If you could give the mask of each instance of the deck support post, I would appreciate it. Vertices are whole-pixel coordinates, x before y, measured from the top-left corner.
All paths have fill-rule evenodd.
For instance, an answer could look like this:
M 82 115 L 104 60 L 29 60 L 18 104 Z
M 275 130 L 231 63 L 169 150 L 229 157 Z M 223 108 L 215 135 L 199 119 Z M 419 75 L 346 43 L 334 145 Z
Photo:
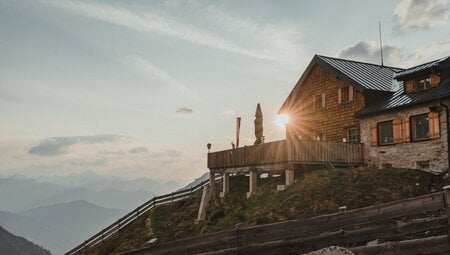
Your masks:
M 288 186 L 292 185 L 294 183 L 295 177 L 294 173 L 294 169 L 293 165 L 289 164 L 286 170 L 285 171 L 285 185 Z
M 222 189 L 222 193 L 221 191 L 220 196 L 221 198 L 225 197 L 225 195 L 229 193 L 230 186 L 229 186 L 230 184 L 229 179 L 229 175 L 228 173 L 224 173 L 223 175 L 222 182 L 223 186 Z
M 255 171 L 250 171 L 249 180 L 249 192 L 247 192 L 247 198 L 249 198 L 256 193 L 257 185 L 257 181 L 258 173 Z
M 209 185 L 211 194 L 214 194 L 215 188 L 215 173 L 212 171 L 210 171 L 209 180 Z

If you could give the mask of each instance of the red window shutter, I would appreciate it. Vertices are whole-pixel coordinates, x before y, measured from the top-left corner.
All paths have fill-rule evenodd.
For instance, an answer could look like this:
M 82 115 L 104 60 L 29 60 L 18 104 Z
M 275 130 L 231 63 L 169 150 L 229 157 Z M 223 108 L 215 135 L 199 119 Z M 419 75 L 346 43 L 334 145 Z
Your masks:
M 401 143 L 403 141 L 402 138 L 402 121 L 401 119 L 397 119 L 393 121 L 393 133 L 394 143 Z
M 409 142 L 410 140 L 410 123 L 409 119 L 403 119 L 401 125 L 402 138 L 403 142 Z
M 377 127 L 378 126 L 374 125 L 370 127 L 370 145 L 373 146 L 377 146 L 378 142 Z
M 439 112 L 431 112 L 428 114 L 429 124 L 429 136 L 431 139 L 435 139 L 440 137 L 440 133 L 439 116 Z

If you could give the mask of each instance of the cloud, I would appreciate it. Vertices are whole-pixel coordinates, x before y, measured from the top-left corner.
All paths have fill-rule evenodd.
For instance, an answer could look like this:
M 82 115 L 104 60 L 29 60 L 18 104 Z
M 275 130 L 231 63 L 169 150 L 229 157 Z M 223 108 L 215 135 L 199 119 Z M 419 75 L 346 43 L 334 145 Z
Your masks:
M 378 64 L 382 63 L 381 62 L 381 58 L 380 49 L 379 45 L 375 42 L 371 41 L 358 41 L 355 45 L 349 46 L 341 50 L 338 54 L 339 57 L 342 58 L 367 62 Z M 397 46 L 387 44 L 383 46 L 384 64 L 389 65 L 396 65 L 401 64 L 404 60 L 406 53 L 403 49 Z
M 143 147 L 137 147 L 130 149 L 128 152 L 132 154 L 144 154 L 148 153 L 148 152 L 147 148 Z
M 394 15 L 398 21 L 398 25 L 400 29 L 413 28 L 427 28 L 432 27 L 439 24 L 444 24 L 449 16 L 449 12 L 446 0 L 401 0 L 394 10 Z
M 42 156 L 51 156 L 65 154 L 67 153 L 70 147 L 76 144 L 88 144 L 101 143 L 114 142 L 124 137 L 115 135 L 94 135 L 92 136 L 78 136 L 58 137 L 54 137 L 45 139 L 41 141 L 38 145 L 31 147 L 28 151 L 29 154 L 37 155 Z
M 226 110 L 221 112 L 221 115 L 236 115 L 236 112 L 234 110 L 230 109 L 231 110 Z
M 299 25 L 294 26 L 290 25 L 277 25 L 269 23 L 265 23 L 253 20 L 246 16 L 246 17 L 228 13 L 216 7 L 210 5 L 204 9 L 206 16 L 210 19 L 212 24 L 216 24 L 222 30 L 231 32 L 235 38 L 239 36 L 248 44 L 251 43 L 255 48 L 259 48 L 261 53 L 265 58 L 277 61 L 289 67 L 293 66 L 297 67 L 300 62 L 304 61 L 305 54 L 301 40 L 302 32 Z
M 384 64 L 400 67 L 406 68 L 444 57 L 450 55 L 450 39 L 447 40 L 429 43 L 412 50 L 408 51 L 401 47 L 393 45 L 383 45 Z M 353 45 L 343 49 L 338 53 L 338 57 L 354 60 L 379 64 L 380 62 L 380 51 L 377 43 L 369 41 L 361 41 Z
M 193 109 L 185 107 L 181 107 L 183 108 L 180 108 L 175 112 L 179 114 L 183 114 L 187 115 L 195 113 L 195 111 Z
M 157 78 L 161 82 L 191 98 L 197 100 L 200 98 L 189 89 L 186 85 L 174 78 L 168 73 L 163 69 L 152 63 L 146 59 L 137 55 L 133 55 L 126 57 L 132 64 L 135 68 L 141 72 L 146 75 L 150 75 Z
M 91 2 L 71 1 L 57 0 L 59 1 L 44 0 L 47 4 L 90 18 L 120 26 L 141 32 L 145 32 L 156 33 L 172 37 L 191 43 L 204 46 L 211 48 L 240 54 L 257 58 L 265 58 L 265 56 L 253 50 L 242 47 L 193 25 L 189 25 L 184 22 L 179 22 L 168 16 L 156 11 L 141 13 L 131 11 L 131 10 L 111 5 Z

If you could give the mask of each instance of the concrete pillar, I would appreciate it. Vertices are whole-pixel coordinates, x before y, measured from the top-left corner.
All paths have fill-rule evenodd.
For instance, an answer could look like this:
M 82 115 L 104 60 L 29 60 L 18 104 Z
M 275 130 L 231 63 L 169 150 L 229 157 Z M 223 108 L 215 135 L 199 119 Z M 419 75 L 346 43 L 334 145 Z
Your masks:
M 249 192 L 247 192 L 247 198 L 251 197 L 252 195 L 256 193 L 257 185 L 257 181 L 258 173 L 255 171 L 250 171 L 249 180 Z
M 214 194 L 215 186 L 215 173 L 211 171 L 210 170 L 209 183 L 210 189 L 212 194 Z
M 292 185 L 294 182 L 295 181 L 294 170 L 293 166 L 289 166 L 285 171 L 285 185 L 288 186 Z
M 220 193 L 220 197 L 223 198 L 227 193 L 228 195 L 230 187 L 229 184 L 229 175 L 228 173 L 224 173 L 223 175 L 222 182 L 223 183 L 222 192 Z

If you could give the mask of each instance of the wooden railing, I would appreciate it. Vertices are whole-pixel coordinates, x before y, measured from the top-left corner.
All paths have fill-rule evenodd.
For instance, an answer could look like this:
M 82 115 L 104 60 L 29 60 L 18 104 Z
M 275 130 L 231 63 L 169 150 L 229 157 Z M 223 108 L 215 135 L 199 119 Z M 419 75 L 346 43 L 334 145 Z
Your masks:
M 338 213 L 319 216 L 305 219 L 288 221 L 269 224 L 245 227 L 238 226 L 234 229 L 174 241 L 123 253 L 128 255 L 141 254 L 163 255 L 167 254 L 198 254 L 202 252 L 209 254 L 296 254 L 335 245 L 344 246 L 358 244 L 363 246 L 349 248 L 352 250 L 367 254 L 449 254 L 450 248 L 447 235 L 442 235 L 450 230 L 449 220 L 450 192 L 447 191 L 391 202 L 385 204 L 356 209 Z M 441 235 L 403 241 L 409 235 L 426 232 Z M 394 244 L 390 242 L 373 246 L 364 246 L 367 242 L 375 239 L 396 240 Z M 410 222 L 400 222 L 393 219 L 406 219 Z M 448 215 L 441 214 L 445 209 Z M 425 215 L 434 215 L 429 217 L 421 218 Z
M 142 215 L 146 213 L 158 205 L 160 205 L 174 202 L 179 200 L 190 196 L 196 191 L 200 189 L 209 184 L 209 180 L 206 180 L 193 187 L 164 195 L 154 197 L 127 214 L 85 241 L 71 250 L 65 253 L 67 255 L 83 254 L 86 250 L 104 241 L 112 236 L 131 223 Z
M 208 153 L 208 168 L 211 169 L 249 166 L 293 162 L 318 163 L 322 162 L 351 164 L 363 164 L 363 144 L 346 143 L 338 142 L 322 142 L 303 140 L 296 140 L 290 141 L 282 140 L 251 146 L 246 146 L 240 148 Z
M 289 153 L 288 158 L 289 162 L 322 162 L 339 163 L 358 164 L 363 163 L 363 144 L 350 143 L 336 142 L 324 142 L 304 140 L 299 140 L 290 142 L 288 153 Z
M 285 140 L 265 143 L 259 145 L 240 147 L 242 148 L 233 149 L 222 151 L 210 153 L 208 155 L 208 168 L 229 167 L 249 166 L 253 165 L 268 164 L 287 162 L 287 149 Z

